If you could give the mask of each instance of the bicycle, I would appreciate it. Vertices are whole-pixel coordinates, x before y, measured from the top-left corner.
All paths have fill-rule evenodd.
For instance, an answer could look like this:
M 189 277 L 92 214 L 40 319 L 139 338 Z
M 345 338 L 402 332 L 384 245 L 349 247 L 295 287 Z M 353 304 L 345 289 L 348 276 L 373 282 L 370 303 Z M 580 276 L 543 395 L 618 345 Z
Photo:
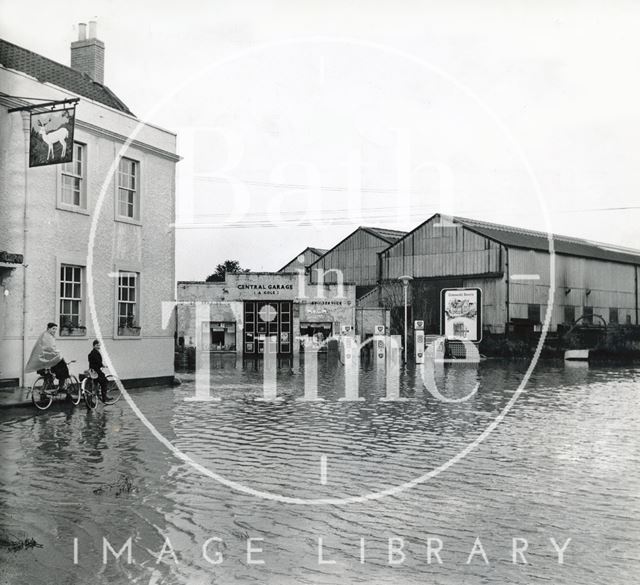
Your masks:
M 71 401 L 74 406 L 78 405 L 81 399 L 80 383 L 75 375 L 70 374 L 65 388 L 61 389 L 57 383 L 54 376 L 49 367 L 38 371 L 39 376 L 32 385 L 30 391 L 33 405 L 40 410 L 47 410 L 52 403 L 54 396 L 57 396 L 62 391 L 66 392 Z M 75 363 L 76 359 L 67 363 L 70 364 Z
M 82 379 L 80 392 L 84 399 L 88 409 L 92 410 L 97 407 L 98 400 L 102 401 L 105 405 L 111 405 L 116 403 L 121 397 L 120 389 L 116 382 L 115 377 L 111 374 L 106 374 L 108 384 L 106 393 L 107 397 L 103 402 L 102 397 L 102 392 L 97 375 L 94 370 L 87 370 L 81 378 Z

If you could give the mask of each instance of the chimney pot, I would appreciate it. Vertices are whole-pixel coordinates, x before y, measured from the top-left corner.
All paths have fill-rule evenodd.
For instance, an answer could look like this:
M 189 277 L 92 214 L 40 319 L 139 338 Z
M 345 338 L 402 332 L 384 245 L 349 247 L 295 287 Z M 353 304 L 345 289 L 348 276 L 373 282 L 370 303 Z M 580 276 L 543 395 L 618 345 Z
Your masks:
M 92 79 L 100 84 L 104 84 L 104 57 L 105 47 L 103 42 L 96 38 L 96 21 L 89 21 L 89 35 L 87 39 L 86 34 L 86 23 L 79 23 L 79 40 L 71 42 L 71 67 L 76 70 L 86 74 Z

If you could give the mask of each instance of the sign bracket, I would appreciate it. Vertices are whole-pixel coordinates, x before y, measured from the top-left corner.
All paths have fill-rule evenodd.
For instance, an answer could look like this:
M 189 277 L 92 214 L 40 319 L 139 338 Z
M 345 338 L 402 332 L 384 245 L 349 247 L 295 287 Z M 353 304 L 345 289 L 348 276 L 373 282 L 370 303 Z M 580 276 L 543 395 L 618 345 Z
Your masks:
M 66 105 L 77 104 L 80 100 L 80 98 L 71 98 L 69 99 L 61 100 L 45 102 L 40 104 L 32 104 L 27 106 L 23 106 L 9 109 L 7 113 L 11 113 L 21 111 L 30 111 L 34 109 L 41 108 L 46 108 L 51 107 L 52 109 L 60 105 Z M 40 99 L 38 98 L 29 98 L 32 99 Z

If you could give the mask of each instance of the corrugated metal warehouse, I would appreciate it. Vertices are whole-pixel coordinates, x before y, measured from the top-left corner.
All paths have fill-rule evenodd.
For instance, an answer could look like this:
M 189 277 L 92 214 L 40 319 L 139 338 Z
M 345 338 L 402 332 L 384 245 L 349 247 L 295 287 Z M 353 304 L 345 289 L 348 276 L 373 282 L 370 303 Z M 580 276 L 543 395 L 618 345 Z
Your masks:
M 425 319 L 425 332 L 439 333 L 439 308 L 440 290 L 444 288 L 477 287 L 483 290 L 483 321 L 485 330 L 494 333 L 504 333 L 507 325 L 539 328 L 539 324 L 544 321 L 551 281 L 550 268 L 549 237 L 546 233 L 455 217 L 446 218 L 436 214 L 380 253 L 380 284 L 377 301 L 387 305 L 400 276 L 407 275 L 414 277 L 409 290 L 413 319 Z M 579 319 L 588 324 L 601 317 L 606 323 L 638 324 L 638 278 L 640 271 L 640 251 L 557 235 L 552 238 L 555 250 L 555 291 L 550 329 L 555 331 L 559 324 L 570 324 Z
M 378 269 L 378 253 L 385 249 L 405 235 L 405 232 L 379 228 L 359 227 L 309 266 L 309 277 L 312 284 L 317 283 L 321 273 L 324 283 L 338 283 L 338 273 L 342 274 L 343 282 L 352 282 L 357 284 L 356 295 L 358 299 L 377 285 L 379 280 Z

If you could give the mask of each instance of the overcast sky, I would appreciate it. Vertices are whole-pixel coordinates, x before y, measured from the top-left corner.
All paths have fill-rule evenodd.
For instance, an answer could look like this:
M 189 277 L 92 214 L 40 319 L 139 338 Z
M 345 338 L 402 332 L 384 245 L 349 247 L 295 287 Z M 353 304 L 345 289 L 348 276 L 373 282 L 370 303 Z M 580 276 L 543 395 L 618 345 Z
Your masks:
M 70 43 L 77 38 L 77 23 L 98 19 L 98 37 L 106 43 L 105 83 L 139 116 L 178 133 L 180 153 L 176 236 L 178 280 L 201 280 L 227 257 L 255 270 L 276 270 L 307 246 L 330 248 L 360 224 L 410 230 L 436 211 L 544 230 L 546 206 L 554 232 L 640 248 L 640 168 L 639 162 L 640 105 L 640 5 L 633 2 L 404 1 L 296 1 L 222 2 L 209 0 L 174 2 L 111 1 L 21 2 L 0 0 L 1 37 L 68 65 Z

